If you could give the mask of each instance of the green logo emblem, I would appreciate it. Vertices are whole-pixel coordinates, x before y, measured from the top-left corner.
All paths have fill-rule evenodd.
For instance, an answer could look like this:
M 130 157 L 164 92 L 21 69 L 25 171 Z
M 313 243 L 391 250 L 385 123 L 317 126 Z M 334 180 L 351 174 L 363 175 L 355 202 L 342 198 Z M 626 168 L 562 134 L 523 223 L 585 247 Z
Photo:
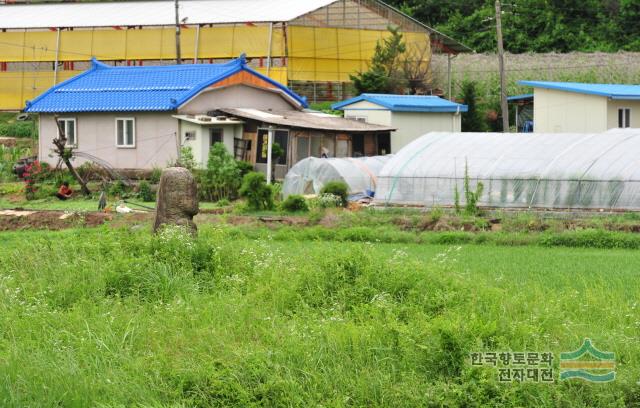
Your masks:
M 565 352 L 560 354 L 560 380 L 566 380 L 574 378 L 578 378 L 592 382 L 609 382 L 614 380 L 616 376 L 615 367 L 615 353 L 611 352 L 603 352 L 595 348 L 590 339 L 586 338 L 580 348 L 571 352 Z M 591 356 L 594 359 L 587 359 Z

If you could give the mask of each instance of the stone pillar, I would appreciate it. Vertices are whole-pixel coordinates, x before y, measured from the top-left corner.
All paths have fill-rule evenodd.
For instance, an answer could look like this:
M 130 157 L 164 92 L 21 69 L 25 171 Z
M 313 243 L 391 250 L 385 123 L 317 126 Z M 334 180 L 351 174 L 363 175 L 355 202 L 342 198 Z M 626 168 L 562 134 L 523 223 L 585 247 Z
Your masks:
M 193 217 L 199 212 L 196 181 L 191 173 L 188 169 L 180 167 L 172 167 L 163 170 L 157 194 L 156 211 L 156 215 L 153 230 L 155 232 L 164 225 L 176 225 L 186 227 L 195 234 L 197 232 L 197 228 L 193 221 Z

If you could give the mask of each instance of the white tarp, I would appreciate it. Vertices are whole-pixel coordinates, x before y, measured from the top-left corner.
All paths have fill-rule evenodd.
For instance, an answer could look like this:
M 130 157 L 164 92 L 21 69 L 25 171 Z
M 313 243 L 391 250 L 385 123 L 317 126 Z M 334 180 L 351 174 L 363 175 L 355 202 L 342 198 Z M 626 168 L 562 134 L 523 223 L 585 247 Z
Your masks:
M 295 164 L 286 175 L 283 186 L 283 193 L 285 197 L 292 194 L 318 194 L 324 185 L 331 181 L 342 181 L 348 185 L 350 194 L 364 193 L 368 190 L 374 192 L 376 191 L 377 177 L 383 166 L 391 159 L 392 155 L 380 156 L 356 158 L 320 158 L 310 157 Z
M 162 1 L 99 2 L 91 3 L 10 5 L 0 6 L 0 29 L 32 28 L 138 26 L 162 26 L 175 24 L 175 2 L 166 0 Z M 184 24 L 215 24 L 256 22 L 278 22 L 289 21 L 333 3 L 338 0 L 190 0 L 180 2 L 180 19 L 186 19 Z
M 492 133 L 430 133 L 414 141 L 396 153 L 380 172 L 375 200 L 376 204 L 394 204 L 417 205 L 430 207 L 435 205 L 450 206 L 454 204 L 456 188 L 464 202 L 463 186 L 466 162 L 472 189 L 481 181 L 485 187 L 480 201 L 481 205 L 497 207 L 610 209 L 640 209 L 640 129 L 615 129 L 604 133 L 594 134 L 514 134 Z

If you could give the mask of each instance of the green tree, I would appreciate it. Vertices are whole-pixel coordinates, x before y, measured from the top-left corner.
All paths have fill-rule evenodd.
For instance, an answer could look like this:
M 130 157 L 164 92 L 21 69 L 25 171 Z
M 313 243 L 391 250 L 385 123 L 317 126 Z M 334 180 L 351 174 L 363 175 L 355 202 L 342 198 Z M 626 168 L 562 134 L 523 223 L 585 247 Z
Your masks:
M 403 75 L 403 61 L 401 57 L 406 51 L 406 44 L 403 39 L 403 35 L 399 32 L 399 28 L 389 27 L 390 36 L 377 43 L 369 70 L 364 72 L 360 72 L 355 75 L 349 75 L 358 94 L 365 93 L 402 93 L 403 89 L 406 85 L 406 80 Z
M 465 81 L 462 86 L 462 90 L 464 103 L 468 106 L 468 111 L 462 114 L 461 127 L 463 132 L 482 132 L 486 131 L 486 125 L 481 113 L 478 109 L 477 104 L 477 86 L 475 82 L 471 81 Z

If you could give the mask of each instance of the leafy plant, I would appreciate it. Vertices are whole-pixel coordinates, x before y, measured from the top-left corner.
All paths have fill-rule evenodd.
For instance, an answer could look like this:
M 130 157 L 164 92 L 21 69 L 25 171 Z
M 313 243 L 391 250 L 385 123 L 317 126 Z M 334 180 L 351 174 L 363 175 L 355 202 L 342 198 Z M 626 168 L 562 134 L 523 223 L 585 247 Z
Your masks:
M 197 168 L 197 163 L 194 157 L 192 147 L 188 146 L 183 146 L 180 150 L 180 155 L 179 164 L 183 167 L 191 171 Z
M 109 189 L 109 193 L 113 196 L 117 197 L 124 198 L 128 195 L 130 189 L 129 188 L 123 180 L 117 180 L 113 183 L 112 183 Z
M 331 194 L 340 198 L 341 206 L 346 206 L 348 198 L 348 187 L 346 183 L 339 181 L 331 181 L 323 186 L 320 192 L 322 194 Z
M 147 202 L 152 202 L 156 200 L 155 194 L 154 193 L 151 188 L 150 183 L 145 180 L 144 180 L 140 182 L 138 192 L 138 196 L 142 201 Z
M 304 197 L 300 195 L 290 195 L 281 203 L 280 207 L 283 211 L 296 212 L 305 212 L 309 210 L 307 203 Z
M 242 197 L 246 198 L 249 209 L 254 210 L 270 210 L 274 208 L 273 191 L 271 187 L 266 182 L 264 174 L 257 172 L 251 172 L 244 176 L 239 192 Z
M 199 176 L 199 190 L 201 195 L 206 199 L 210 201 L 217 201 L 221 199 L 232 199 L 236 198 L 241 181 L 241 170 L 237 162 L 228 152 L 223 143 L 215 143 L 210 150 L 206 170 Z
M 477 190 L 473 191 L 470 186 L 470 179 L 468 171 L 468 165 L 465 161 L 464 191 L 465 199 L 465 213 L 468 215 L 478 215 L 480 212 L 478 205 L 484 189 L 484 186 L 482 182 L 478 182 L 476 185 L 476 189 Z

